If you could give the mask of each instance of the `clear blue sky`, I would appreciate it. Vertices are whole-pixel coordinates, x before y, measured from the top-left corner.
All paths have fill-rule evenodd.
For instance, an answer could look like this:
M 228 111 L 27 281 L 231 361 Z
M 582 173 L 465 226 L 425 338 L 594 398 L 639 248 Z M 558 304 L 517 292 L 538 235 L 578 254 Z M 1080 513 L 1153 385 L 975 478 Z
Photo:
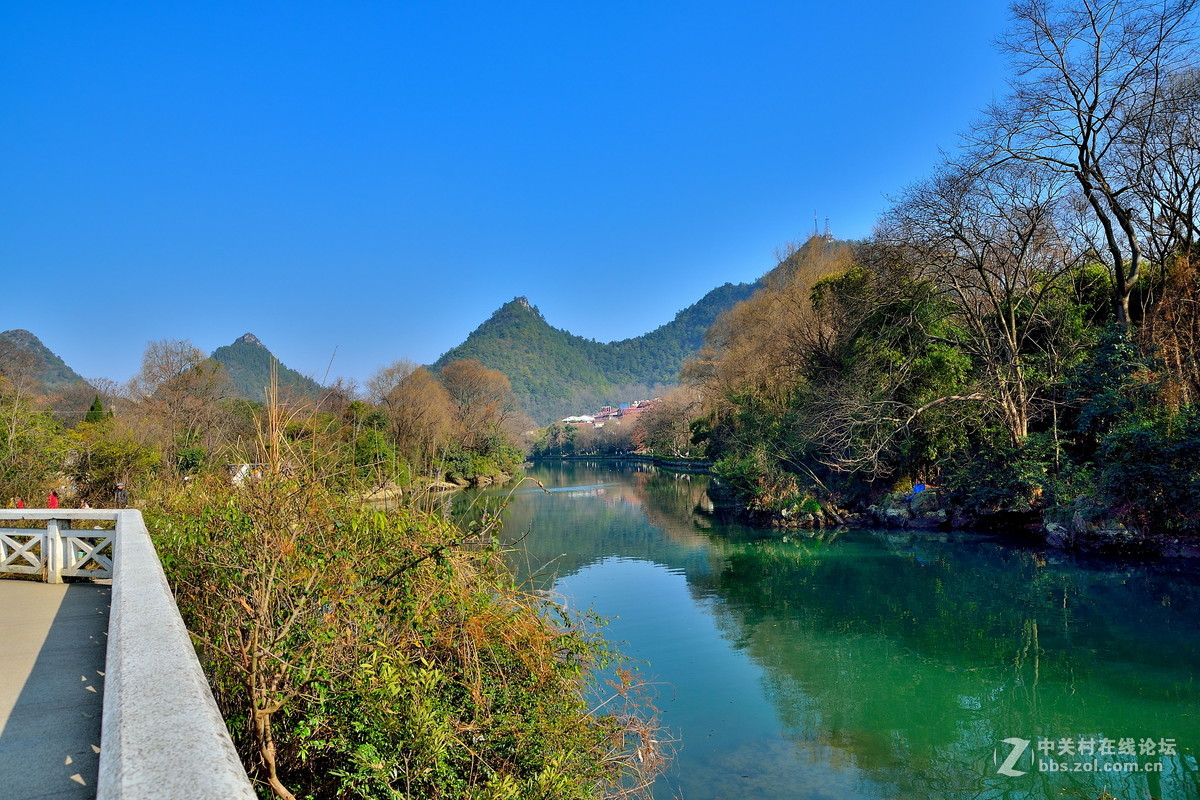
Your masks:
M 252 330 L 288 365 L 321 379 L 334 355 L 331 374 L 361 379 L 393 359 L 431 362 L 512 297 L 525 294 L 553 325 L 605 342 L 653 330 L 720 283 L 754 280 L 773 266 L 773 251 L 812 232 L 814 210 L 843 238 L 866 237 L 888 197 L 927 172 L 984 105 L 1005 91 L 1005 65 L 991 44 L 1008 23 L 1005 3 L 785 2 L 305 2 L 101 3 L 0 1 L 0 329 L 29 328 L 84 376 L 125 380 L 136 370 L 147 340 L 185 337 L 208 351 Z

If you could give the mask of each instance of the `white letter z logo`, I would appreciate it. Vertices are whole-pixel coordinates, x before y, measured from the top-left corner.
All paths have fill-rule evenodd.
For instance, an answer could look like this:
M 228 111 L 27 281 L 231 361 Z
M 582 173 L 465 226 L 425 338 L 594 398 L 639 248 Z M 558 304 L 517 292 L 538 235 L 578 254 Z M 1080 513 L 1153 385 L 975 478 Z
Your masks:
M 1024 775 L 1027 771 L 1013 769 L 1015 765 L 1031 743 L 1031 741 L 1026 739 L 1011 737 L 1003 740 L 1003 743 L 1009 744 L 1014 747 L 1008 756 L 998 768 L 997 772 L 1005 776 L 1016 777 Z M 998 757 L 994 751 L 994 763 Z

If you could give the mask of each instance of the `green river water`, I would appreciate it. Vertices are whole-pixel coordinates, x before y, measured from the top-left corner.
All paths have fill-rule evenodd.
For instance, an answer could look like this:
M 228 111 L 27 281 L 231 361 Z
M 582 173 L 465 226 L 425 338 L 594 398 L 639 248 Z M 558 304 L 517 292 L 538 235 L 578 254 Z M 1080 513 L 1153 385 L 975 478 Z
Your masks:
M 716 520 L 708 509 L 707 477 L 678 475 L 640 464 L 577 463 L 537 465 L 528 472 L 550 491 L 524 483 L 511 492 L 502 539 L 524 537 L 511 555 L 517 574 L 576 610 L 592 609 L 611 620 L 605 632 L 659 684 L 657 705 L 679 745 L 672 766 L 655 787 L 656 799 L 709 800 L 903 798 L 1097 798 L 1104 789 L 1121 800 L 1200 798 L 1200 776 L 1195 749 L 1200 742 L 1200 564 L 1089 559 L 1040 550 L 1008 539 L 977 534 L 859 531 L 783 537 Z

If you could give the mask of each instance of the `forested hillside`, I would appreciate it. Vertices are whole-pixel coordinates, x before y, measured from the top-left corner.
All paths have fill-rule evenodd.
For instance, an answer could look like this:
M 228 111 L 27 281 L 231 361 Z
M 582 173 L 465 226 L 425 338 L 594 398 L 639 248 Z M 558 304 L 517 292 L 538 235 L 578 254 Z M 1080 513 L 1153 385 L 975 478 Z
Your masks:
M 445 353 L 432 367 L 436 370 L 457 359 L 475 359 L 506 374 L 526 413 L 540 423 L 598 407 L 656 393 L 677 382 L 684 361 L 702 346 L 705 332 L 720 314 L 753 294 L 760 284 L 724 284 L 676 315 L 672 321 L 643 336 L 604 344 L 552 327 L 526 298 L 517 298 L 501 307 L 460 345 Z
M 44 394 L 54 394 L 81 388 L 88 388 L 85 380 L 39 340 L 37 336 L 26 330 L 16 329 L 0 333 L 0 359 L 9 372 L 18 373 L 32 380 L 37 391 Z
M 717 324 L 707 352 L 687 370 L 703 409 L 691 423 L 721 477 L 757 511 L 786 514 L 819 496 L 864 507 L 888 491 L 922 484 L 939 489 L 919 523 L 943 527 L 976 515 L 1026 523 L 1042 518 L 1048 541 L 1134 549 L 1180 550 L 1179 537 L 1200 535 L 1200 242 L 1195 207 L 1200 195 L 1197 84 L 1190 5 L 1105 4 L 1081 9 L 1021 3 L 1005 46 L 1014 62 L 1014 92 L 975 123 L 970 141 L 897 196 L 870 240 L 836 255 L 816 236 L 802 249 L 797 264 L 827 260 L 837 274 L 814 282 L 811 274 L 784 274 Z
M 264 400 L 264 390 L 269 385 L 271 362 L 275 357 L 254 334 L 247 333 L 229 345 L 217 348 L 210 357 L 225 368 L 237 395 L 243 399 L 260 402 Z M 316 381 L 295 371 L 280 363 L 278 369 L 278 382 L 281 394 L 311 399 L 316 399 L 321 394 L 321 387 Z
M 21 328 L 0 333 L 0 377 L 7 388 L 29 400 L 33 400 L 51 411 L 61 420 L 70 422 L 82 418 L 96 397 L 96 389 L 30 332 Z

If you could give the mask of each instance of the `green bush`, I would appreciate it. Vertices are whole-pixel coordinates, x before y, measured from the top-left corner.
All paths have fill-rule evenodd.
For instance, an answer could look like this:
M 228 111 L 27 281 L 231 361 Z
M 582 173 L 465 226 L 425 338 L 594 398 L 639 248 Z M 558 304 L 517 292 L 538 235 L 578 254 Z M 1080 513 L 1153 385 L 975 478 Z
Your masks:
M 1100 499 L 1120 517 L 1146 530 L 1195 533 L 1200 527 L 1200 413 L 1194 407 L 1175 414 L 1163 410 L 1130 418 L 1115 428 L 1101 441 L 1097 485 Z
M 995 430 L 987 438 L 946 458 L 943 479 L 952 492 L 955 503 L 974 511 L 1029 511 L 1038 503 L 1051 479 L 1047 468 L 1053 461 L 1048 440 L 1042 436 L 1030 436 L 1022 445 L 1014 445 L 1005 431 Z
M 457 799 L 600 798 L 618 787 L 647 786 L 663 764 L 653 712 L 638 699 L 629 678 L 612 689 L 614 713 L 594 713 L 586 700 L 596 689 L 593 678 L 614 656 L 594 625 L 518 588 L 489 542 L 487 523 L 468 535 L 440 517 L 409 509 L 386 513 L 359 506 L 342 490 L 268 468 L 264 480 L 234 488 L 209 475 L 188 492 L 163 495 L 146 510 L 167 574 L 236 745 L 252 775 L 280 797 Z

